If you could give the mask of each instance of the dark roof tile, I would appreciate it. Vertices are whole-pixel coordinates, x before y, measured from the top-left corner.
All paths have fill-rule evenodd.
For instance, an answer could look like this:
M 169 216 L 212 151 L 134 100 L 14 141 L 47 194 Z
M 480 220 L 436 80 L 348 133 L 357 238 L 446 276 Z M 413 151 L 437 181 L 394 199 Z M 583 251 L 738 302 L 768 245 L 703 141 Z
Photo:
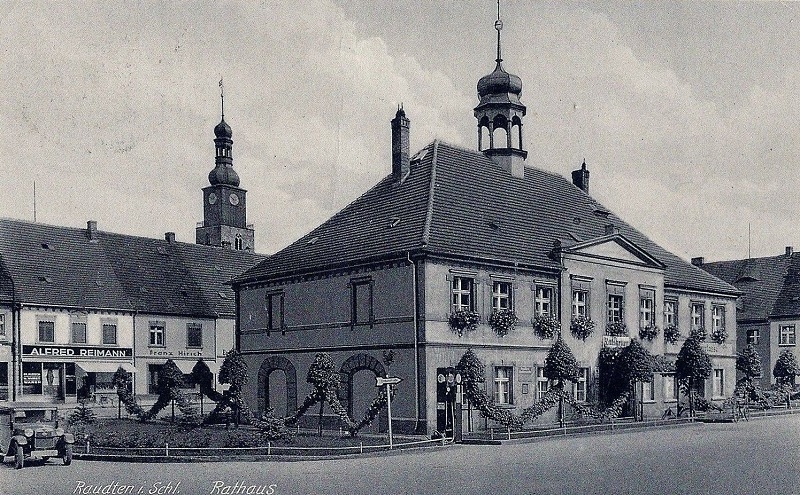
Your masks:
M 560 265 L 548 256 L 556 239 L 587 240 L 605 235 L 605 226 L 611 222 L 625 236 L 665 265 L 665 282 L 667 286 L 696 290 L 738 294 L 737 289 L 662 248 L 619 218 L 565 178 L 539 169 L 526 167 L 524 179 L 515 178 L 481 153 L 435 141 L 424 149 L 428 151 L 420 162 L 412 165 L 411 174 L 405 182 L 397 183 L 389 176 L 310 233 L 237 278 L 235 283 L 314 271 L 417 249 L 425 252 L 494 260 L 556 270 Z M 395 228 L 386 228 L 386 220 L 397 216 L 403 220 Z

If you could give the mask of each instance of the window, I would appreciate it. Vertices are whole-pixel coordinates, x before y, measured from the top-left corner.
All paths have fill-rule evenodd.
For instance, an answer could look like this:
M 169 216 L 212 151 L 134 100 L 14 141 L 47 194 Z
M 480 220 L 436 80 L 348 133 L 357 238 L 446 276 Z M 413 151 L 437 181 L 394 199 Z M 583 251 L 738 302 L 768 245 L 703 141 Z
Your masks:
M 353 325 L 360 324 L 372 324 L 373 320 L 373 283 L 371 279 L 363 279 L 361 280 L 351 281 L 351 322 Z
M 234 249 L 237 250 L 242 250 L 243 248 L 243 240 L 241 234 L 237 234 L 234 240 Z
M 48 342 L 52 343 L 55 342 L 54 327 L 54 321 L 39 321 L 38 324 L 39 342 Z
M 664 326 L 665 328 L 672 325 L 677 325 L 677 302 L 673 300 L 664 300 Z
M 103 323 L 102 326 L 102 343 L 106 345 L 117 345 L 117 325 L 113 323 Z
M 158 381 L 160 372 L 163 366 L 162 364 L 148 364 L 148 394 L 158 394 Z
M 452 311 L 471 311 L 473 308 L 472 294 L 473 288 L 473 279 L 469 278 L 457 276 L 453 278 L 451 292 Z
M 22 362 L 22 391 L 24 395 L 41 395 L 43 390 L 42 387 L 42 363 L 34 362 Z
M 72 338 L 72 343 L 87 343 L 86 328 L 86 322 L 71 322 Z
M 572 316 L 588 316 L 588 290 L 577 290 L 573 289 L 572 308 Z
M 544 367 L 537 367 L 537 400 L 541 400 L 549 390 L 549 386 L 550 384 L 548 378 L 544 376 Z
M 724 330 L 725 326 L 725 307 L 720 305 L 713 305 L 712 308 L 712 331 L 717 331 Z
M 198 323 L 187 323 L 187 347 L 198 348 L 202 348 L 202 325 Z
M 158 321 L 154 321 L 149 323 L 149 346 L 159 346 L 161 347 L 165 346 L 165 322 Z
M 5 316 L 7 316 L 3 313 L 0 313 L 0 337 L 1 337 L 6 335 L 5 320 Z
M 704 328 L 704 315 L 705 307 L 703 303 L 691 303 L 691 329 L 696 330 Z
M 492 307 L 494 311 L 507 310 L 512 309 L 512 286 L 511 282 L 493 281 L 492 300 Z
M 619 322 L 623 321 L 623 307 L 624 299 L 622 295 L 618 294 L 608 294 L 608 322 Z
M 587 388 L 588 368 L 579 368 L 578 379 L 573 385 L 573 396 L 577 402 L 585 402 L 587 399 Z
M 791 345 L 796 345 L 796 333 L 794 325 L 781 325 L 779 329 L 779 340 L 778 344 L 786 346 Z
M 655 401 L 654 389 L 653 384 L 652 380 L 648 382 L 642 382 L 642 401 L 647 402 L 651 402 Z
M 283 331 L 284 327 L 284 292 L 269 293 L 266 300 L 267 320 L 267 327 L 268 331 L 279 330 Z
M 678 400 L 678 395 L 679 389 L 676 377 L 674 373 L 668 374 L 663 374 L 663 396 L 665 401 L 674 401 Z
M 512 367 L 500 366 L 495 368 L 495 376 L 494 380 L 495 388 L 495 402 L 498 404 L 513 404 L 512 387 Z
M 713 397 L 724 397 L 724 369 L 714 369 L 713 374 Z
M 758 329 L 748 329 L 747 332 L 747 342 L 748 344 L 757 345 L 759 344 L 760 334 L 760 330 Z
M 553 312 L 553 290 L 551 287 L 541 286 L 536 286 L 535 305 L 535 315 L 540 316 L 550 316 Z
M 655 292 L 652 290 L 640 290 L 640 317 L 639 322 L 640 328 L 645 328 L 654 325 L 655 309 Z

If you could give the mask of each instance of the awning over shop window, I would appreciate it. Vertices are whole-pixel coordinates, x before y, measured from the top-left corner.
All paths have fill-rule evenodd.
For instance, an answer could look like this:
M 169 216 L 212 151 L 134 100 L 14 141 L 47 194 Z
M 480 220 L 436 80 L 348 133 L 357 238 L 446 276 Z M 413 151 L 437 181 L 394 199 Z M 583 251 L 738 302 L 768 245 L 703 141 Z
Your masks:
M 86 372 L 96 372 L 113 373 L 117 371 L 120 367 L 131 373 L 135 373 L 136 369 L 131 363 L 120 363 L 98 362 L 88 361 L 90 362 L 76 362 L 74 364 Z
M 191 373 L 197 361 L 187 361 L 175 360 L 173 361 L 182 372 L 182 373 L 187 374 Z

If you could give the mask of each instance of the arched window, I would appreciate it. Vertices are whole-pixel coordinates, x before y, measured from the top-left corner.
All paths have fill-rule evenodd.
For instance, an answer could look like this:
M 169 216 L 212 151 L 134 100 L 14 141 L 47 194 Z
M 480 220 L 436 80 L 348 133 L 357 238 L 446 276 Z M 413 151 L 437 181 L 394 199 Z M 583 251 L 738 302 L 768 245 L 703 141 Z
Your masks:
M 241 234 L 237 234 L 234 241 L 234 249 L 237 250 L 242 250 L 243 248 L 243 240 Z

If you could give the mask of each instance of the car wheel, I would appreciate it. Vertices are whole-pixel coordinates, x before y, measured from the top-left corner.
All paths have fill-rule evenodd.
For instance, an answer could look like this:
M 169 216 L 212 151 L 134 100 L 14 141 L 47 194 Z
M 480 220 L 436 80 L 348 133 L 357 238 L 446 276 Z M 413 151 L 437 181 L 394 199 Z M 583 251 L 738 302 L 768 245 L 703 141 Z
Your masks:
M 24 466 L 24 451 L 21 447 L 17 446 L 16 445 L 15 452 L 15 468 L 18 469 L 22 469 Z
M 65 447 L 65 451 L 62 459 L 65 466 L 70 465 L 72 461 L 73 453 L 73 445 L 68 443 Z

